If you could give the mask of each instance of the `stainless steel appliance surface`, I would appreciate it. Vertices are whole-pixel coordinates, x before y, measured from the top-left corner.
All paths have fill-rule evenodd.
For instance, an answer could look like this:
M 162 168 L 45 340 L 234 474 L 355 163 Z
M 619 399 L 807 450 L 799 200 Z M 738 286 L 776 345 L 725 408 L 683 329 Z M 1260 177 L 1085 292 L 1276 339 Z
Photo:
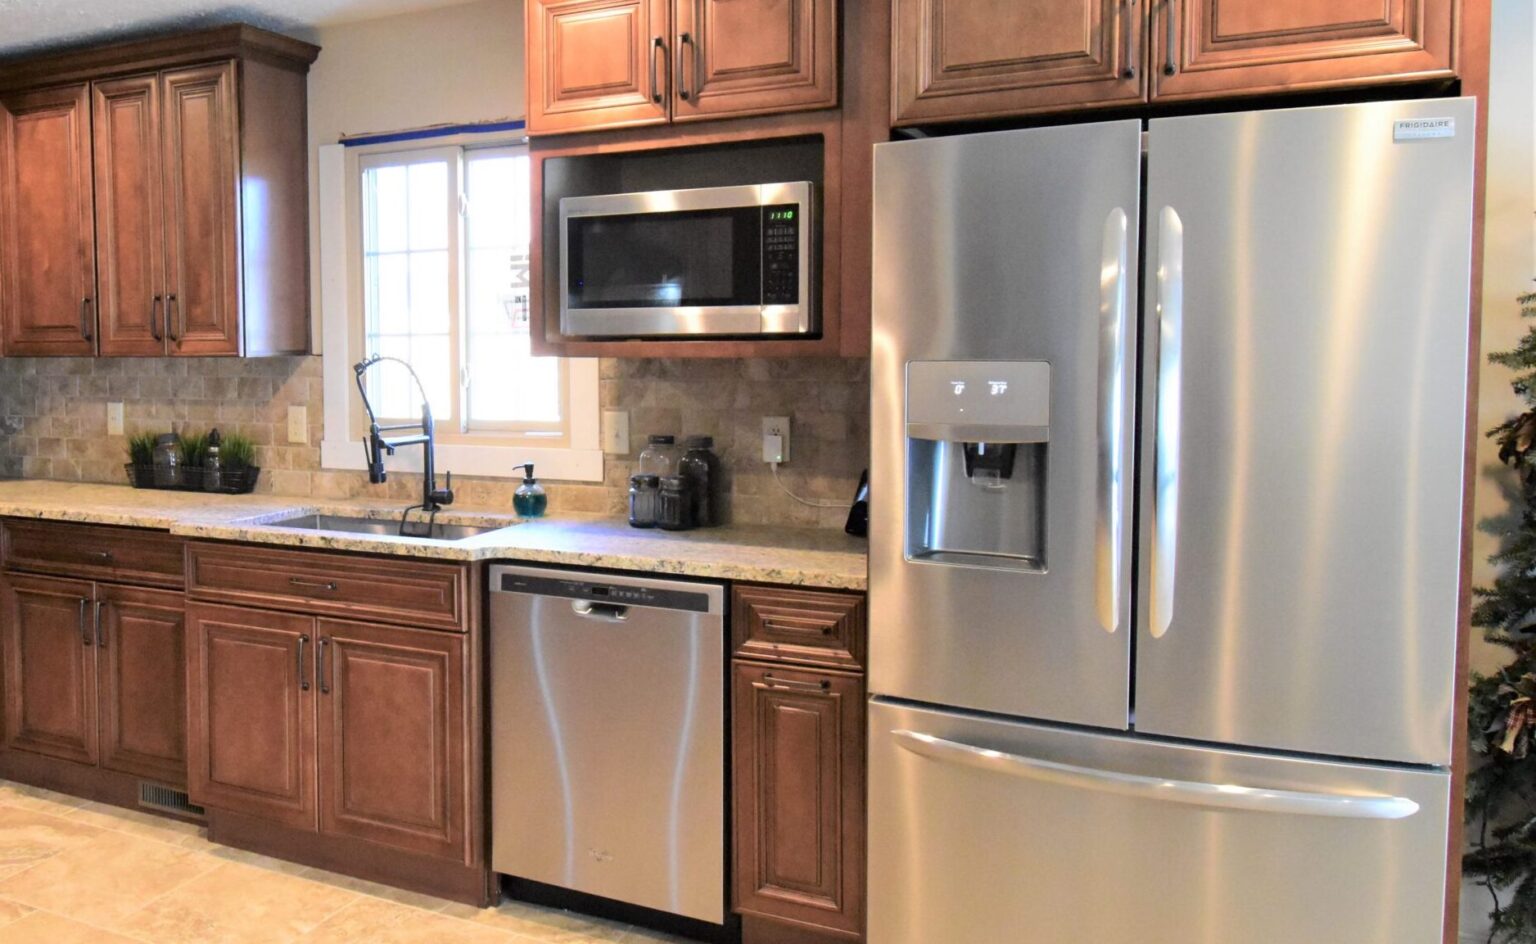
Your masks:
M 492 866 L 497 872 L 718 924 L 725 920 L 724 851 L 724 591 L 720 585 L 499 565 L 490 568 L 490 644 Z
M 875 217 L 870 594 L 870 944 L 983 944 L 1027 926 L 1053 942 L 1252 941 L 1264 944 L 1428 944 L 1442 935 L 1465 460 L 1475 112 L 1472 99 L 1425 99 L 960 135 L 876 146 Z
M 560 207 L 561 331 L 568 336 L 618 338 L 713 335 L 805 335 L 818 331 L 815 298 L 815 185 L 810 181 L 776 183 L 561 198 Z

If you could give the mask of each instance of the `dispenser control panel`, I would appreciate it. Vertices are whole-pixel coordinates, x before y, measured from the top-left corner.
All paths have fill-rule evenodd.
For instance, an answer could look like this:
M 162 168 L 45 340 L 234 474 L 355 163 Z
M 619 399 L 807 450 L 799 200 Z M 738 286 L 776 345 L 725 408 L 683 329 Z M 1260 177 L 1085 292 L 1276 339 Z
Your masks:
M 907 366 L 907 420 L 910 437 L 968 441 L 1021 442 L 1047 441 L 1050 415 L 1050 363 L 1043 361 L 912 361 Z

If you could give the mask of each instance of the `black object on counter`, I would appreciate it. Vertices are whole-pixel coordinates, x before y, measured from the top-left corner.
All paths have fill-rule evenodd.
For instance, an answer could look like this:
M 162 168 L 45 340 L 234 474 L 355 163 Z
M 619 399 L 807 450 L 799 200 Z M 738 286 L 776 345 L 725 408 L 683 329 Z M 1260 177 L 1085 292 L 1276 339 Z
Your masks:
M 712 450 L 714 440 L 709 436 L 690 436 L 685 441 L 686 450 L 679 463 L 679 475 L 687 479 L 692 490 L 693 504 L 693 522 L 695 527 L 712 527 L 720 524 L 723 516 L 721 497 L 723 482 L 720 461 Z
M 656 522 L 661 529 L 677 531 L 688 530 L 694 527 L 694 494 L 689 480 L 682 476 L 664 476 L 660 478 Z
M 862 474 L 845 526 L 845 532 L 851 535 L 861 537 L 868 537 L 868 518 L 869 476 L 867 468 Z
M 651 528 L 656 526 L 657 520 L 658 490 L 659 481 L 658 476 L 651 474 L 637 474 L 631 476 L 629 495 L 629 525 L 638 528 Z

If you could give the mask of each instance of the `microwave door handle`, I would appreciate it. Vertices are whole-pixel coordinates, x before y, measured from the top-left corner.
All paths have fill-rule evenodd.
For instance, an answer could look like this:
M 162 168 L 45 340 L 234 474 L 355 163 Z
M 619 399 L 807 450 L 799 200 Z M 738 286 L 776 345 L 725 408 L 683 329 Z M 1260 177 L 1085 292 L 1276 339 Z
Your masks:
M 1102 246 L 1098 383 L 1098 464 L 1096 540 L 1096 604 L 1101 627 L 1110 634 L 1119 631 L 1122 590 L 1124 489 L 1125 337 L 1128 266 L 1128 218 L 1123 208 L 1115 207 L 1105 221 Z
M 1412 799 L 1390 795 L 1329 793 L 1180 780 L 1086 767 L 999 751 L 910 730 L 892 730 L 897 745 L 908 752 L 927 759 L 1036 782 L 1144 800 L 1178 804 L 1208 809 L 1363 820 L 1401 820 L 1417 814 L 1421 806 Z
M 1154 497 L 1151 505 L 1152 535 L 1150 634 L 1160 640 L 1171 628 L 1175 599 L 1180 477 L 1180 466 L 1184 253 L 1184 225 L 1178 213 L 1171 207 L 1162 207 L 1159 216 L 1158 254 L 1156 263 L 1158 352 L 1156 382 Z

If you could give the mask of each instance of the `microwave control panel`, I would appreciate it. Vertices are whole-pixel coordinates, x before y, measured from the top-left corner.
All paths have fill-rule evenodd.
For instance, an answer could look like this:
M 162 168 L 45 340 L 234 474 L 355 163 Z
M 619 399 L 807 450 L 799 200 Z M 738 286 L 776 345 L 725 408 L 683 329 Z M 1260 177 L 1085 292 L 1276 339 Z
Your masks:
M 800 237 L 800 209 L 798 205 L 763 206 L 763 272 L 762 305 L 793 305 L 799 303 Z

